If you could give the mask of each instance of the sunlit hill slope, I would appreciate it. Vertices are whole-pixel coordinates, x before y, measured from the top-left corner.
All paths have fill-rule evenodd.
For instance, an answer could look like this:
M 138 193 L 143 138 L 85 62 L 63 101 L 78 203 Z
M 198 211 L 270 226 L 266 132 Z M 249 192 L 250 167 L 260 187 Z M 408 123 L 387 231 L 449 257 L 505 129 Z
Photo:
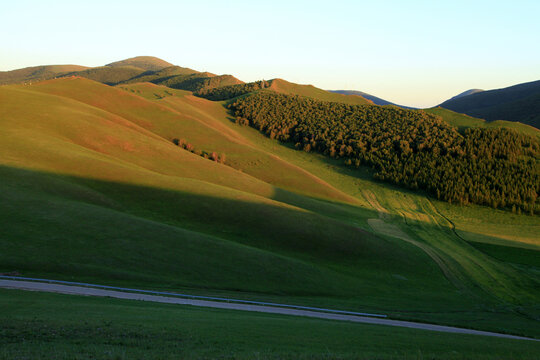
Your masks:
M 373 181 L 370 168 L 348 169 L 340 161 L 317 154 L 303 152 L 269 138 L 253 128 L 236 124 L 223 102 L 206 100 L 188 91 L 153 83 L 154 75 L 169 71 L 170 76 L 189 76 L 197 72 L 169 66 L 159 69 L 143 69 L 140 63 L 120 62 L 108 76 L 118 76 L 128 69 L 140 68 L 139 81 L 122 81 L 113 87 L 77 74 L 30 84 L 0 85 L 0 220 L 3 231 L 0 272 L 211 294 L 386 313 L 390 316 L 538 336 L 538 255 L 538 217 L 472 205 L 463 207 L 437 201 L 420 193 Z M 311 87 L 274 79 L 270 91 L 348 103 L 367 103 L 366 99 L 330 93 Z

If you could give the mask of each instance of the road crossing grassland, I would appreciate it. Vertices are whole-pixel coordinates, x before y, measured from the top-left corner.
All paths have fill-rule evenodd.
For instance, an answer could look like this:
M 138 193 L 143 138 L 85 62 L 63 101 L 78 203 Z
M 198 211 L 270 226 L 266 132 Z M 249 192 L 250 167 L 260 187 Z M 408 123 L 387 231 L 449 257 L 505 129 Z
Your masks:
M 199 359 L 203 358 L 266 359 L 327 359 L 332 358 L 361 360 L 372 359 L 430 359 L 449 360 L 468 359 L 485 360 L 498 359 L 531 360 L 536 358 L 540 348 L 540 342 L 446 333 L 379 325 L 375 325 L 255 312 L 239 311 L 88 296 L 78 296 L 30 291 L 0 289 L 0 359 L 7 359 L 159 359 Z
M 247 304 L 242 304 L 231 302 L 222 302 L 153 295 L 95 288 L 38 282 L 10 280 L 4 280 L 0 279 L 0 288 L 48 292 L 76 295 L 106 297 L 164 303 L 215 308 L 233 310 L 259 312 L 334 320 L 401 327 L 441 332 L 488 336 L 521 340 L 536 340 L 531 338 L 482 331 L 430 324 L 412 322 L 372 317 L 311 311 L 307 310 L 287 308 L 276 306 L 270 306 Z

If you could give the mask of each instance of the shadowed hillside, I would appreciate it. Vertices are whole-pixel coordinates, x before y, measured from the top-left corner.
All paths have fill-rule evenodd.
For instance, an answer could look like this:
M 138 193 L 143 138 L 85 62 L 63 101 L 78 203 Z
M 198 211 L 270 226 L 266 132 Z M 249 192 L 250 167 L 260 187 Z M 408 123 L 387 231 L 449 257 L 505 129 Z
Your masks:
M 195 70 L 178 66 L 171 66 L 158 70 L 151 70 L 143 72 L 139 75 L 132 78 L 125 82 L 133 83 L 146 82 L 159 83 L 178 76 L 198 75 L 199 76 L 214 76 L 213 74 L 205 73 L 201 73 Z
M 540 128 L 540 80 L 521 84 L 505 88 L 480 92 L 469 95 L 451 99 L 444 102 L 440 106 L 457 112 L 484 119 L 489 121 L 500 120 L 514 121 Z
M 107 66 L 91 68 L 80 71 L 69 73 L 65 76 L 78 76 L 103 83 L 107 85 L 115 85 L 121 82 L 126 81 L 141 74 L 145 72 L 143 69 L 137 67 L 126 65 L 128 66 L 119 66 L 113 67 Z
M 452 100 L 460 98 L 465 96 L 472 95 L 476 93 L 479 93 L 485 91 L 482 89 L 469 89 L 455 96 L 448 100 Z
M 35 87 L 7 87 L 0 89 L 3 98 L 9 98 L 9 105 L 2 107 L 2 127 L 5 131 L 2 143 L 2 196 L 7 197 L 1 214 L 12 214 L 10 231 L 14 239 L 25 233 L 25 247 L 36 241 L 28 227 L 23 228 L 17 225 L 26 218 L 42 240 L 48 238 L 50 249 L 33 260 L 2 252 L 2 263 L 27 271 L 40 271 L 38 261 L 48 261 L 51 274 L 65 271 L 54 260 L 75 251 L 63 268 L 81 276 L 93 267 L 113 278 L 127 276 L 138 281 L 164 275 L 177 286 L 202 286 L 258 292 L 301 294 L 352 293 L 377 282 L 375 274 L 398 263 L 390 258 L 402 258 L 404 262 L 396 272 L 402 272 L 409 268 L 410 257 L 424 256 L 414 250 L 407 256 L 399 255 L 403 250 L 361 228 L 334 218 L 340 211 L 344 218 L 355 215 L 345 208 L 285 191 L 235 168 L 214 162 L 178 148 L 168 138 L 174 134 L 181 134 L 199 146 L 198 135 L 215 137 L 215 146 L 221 151 L 220 132 L 214 132 L 204 118 L 198 120 L 119 89 L 112 88 L 84 79 L 63 79 L 42 83 Z M 307 188 L 333 189 L 322 182 L 312 185 L 308 173 L 289 165 L 288 176 L 301 179 Z M 130 249 L 129 259 L 110 268 L 105 265 L 125 246 Z M 279 159 L 259 151 L 259 160 L 270 164 L 266 171 L 279 168 Z M 72 221 L 73 211 L 86 215 L 83 225 Z M 48 202 L 46 214 L 28 202 Z M 76 242 L 67 247 L 60 246 L 69 236 Z M 48 112 L 40 115 L 35 111 L 48 103 Z M 249 153 L 257 150 L 238 142 Z M 65 231 L 64 236 L 54 237 L 59 228 Z M 83 250 L 91 242 L 92 255 Z M 288 271 L 295 275 L 279 281 Z M 106 230 L 105 222 L 117 224 Z M 54 207 L 54 219 L 47 216 Z M 11 211 L 11 206 L 18 206 L 20 211 Z M 241 166 L 233 157 L 232 165 Z M 20 207 L 28 203 L 28 212 Z M 250 281 L 239 273 L 249 274 Z M 138 265 L 145 262 L 144 270 Z M 251 167 L 268 167 L 255 164 Z
M 456 127 L 461 131 L 470 128 L 482 127 L 495 128 L 506 128 L 513 129 L 521 133 L 527 134 L 536 137 L 540 137 L 540 130 L 532 126 L 518 122 L 506 121 L 504 120 L 488 121 L 470 116 L 462 113 L 455 112 L 451 110 L 440 107 L 433 107 L 435 108 L 423 109 L 425 112 L 439 116 L 448 123 Z

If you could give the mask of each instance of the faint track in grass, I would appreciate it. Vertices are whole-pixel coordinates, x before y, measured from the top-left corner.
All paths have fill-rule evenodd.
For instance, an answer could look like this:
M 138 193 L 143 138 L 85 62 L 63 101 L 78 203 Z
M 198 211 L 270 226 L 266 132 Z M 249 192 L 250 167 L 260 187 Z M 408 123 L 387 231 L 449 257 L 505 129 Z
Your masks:
M 390 212 L 382 206 L 378 201 L 375 195 L 370 191 L 363 191 L 364 196 L 371 206 L 378 211 L 379 219 L 368 219 L 369 226 L 377 233 L 387 236 L 398 238 L 419 248 L 431 258 L 438 266 L 446 278 L 455 286 L 462 291 L 468 292 L 467 288 L 452 271 L 450 267 L 446 264 L 444 260 L 437 252 L 434 248 L 427 244 L 413 239 L 398 226 L 394 224 L 388 223 L 384 220 L 390 219 Z M 401 216 L 405 219 L 407 217 Z

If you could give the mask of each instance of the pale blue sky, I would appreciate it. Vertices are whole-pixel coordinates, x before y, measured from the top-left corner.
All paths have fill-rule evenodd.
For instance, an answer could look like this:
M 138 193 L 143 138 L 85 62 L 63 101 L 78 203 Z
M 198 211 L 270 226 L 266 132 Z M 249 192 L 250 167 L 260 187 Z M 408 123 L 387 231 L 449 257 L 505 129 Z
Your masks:
M 0 10 L 0 71 L 43 64 L 74 64 L 96 66 L 138 55 L 153 55 L 178 65 L 221 74 L 228 73 L 246 81 L 279 77 L 298 83 L 308 83 L 326 89 L 352 89 L 364 91 L 400 104 L 423 107 L 432 106 L 468 88 L 492 89 L 540 79 L 540 1 L 338 1 L 134 1 L 32 1 L 3 1 Z

